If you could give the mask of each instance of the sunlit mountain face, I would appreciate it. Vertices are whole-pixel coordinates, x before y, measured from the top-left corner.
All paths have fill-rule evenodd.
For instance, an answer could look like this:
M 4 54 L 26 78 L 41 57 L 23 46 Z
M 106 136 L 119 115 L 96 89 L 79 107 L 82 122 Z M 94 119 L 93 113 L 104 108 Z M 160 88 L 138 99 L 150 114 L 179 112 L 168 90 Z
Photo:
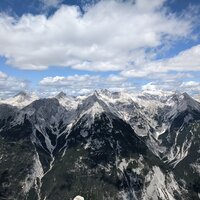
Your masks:
M 72 97 L 62 92 L 51 98 L 35 99 L 35 97 L 23 92 L 0 104 L 0 143 L 1 161 L 0 170 L 1 174 L 0 195 L 1 199 L 72 199 L 78 196 L 85 199 L 150 199 L 185 199 L 190 200 L 199 199 L 199 143 L 200 103 L 186 93 L 151 94 L 143 92 L 139 94 L 122 92 L 111 92 L 107 90 L 99 90 L 87 95 Z M 23 101 L 18 101 L 24 98 L 28 99 L 29 103 L 25 105 Z
M 32 0 L 0 0 L 0 200 L 128 200 L 200 200 L 200 137 L 200 26 L 199 22 L 200 14 L 200 0 L 181 1 L 177 0 Z

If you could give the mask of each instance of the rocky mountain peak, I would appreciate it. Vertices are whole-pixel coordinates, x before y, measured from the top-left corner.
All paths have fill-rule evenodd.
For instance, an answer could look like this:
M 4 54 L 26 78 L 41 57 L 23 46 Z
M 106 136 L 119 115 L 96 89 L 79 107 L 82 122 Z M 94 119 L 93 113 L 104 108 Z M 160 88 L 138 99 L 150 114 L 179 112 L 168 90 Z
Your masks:
M 25 92 L 25 91 L 21 91 L 14 96 L 15 97 L 20 97 L 18 96 L 25 97 L 29 97 L 28 93 Z
M 188 109 L 191 110 L 200 112 L 200 103 L 198 102 L 194 99 L 188 94 L 187 93 L 183 93 L 181 96 L 181 99 L 178 105 L 178 110 L 181 111 Z
M 62 92 L 58 93 L 56 96 L 56 98 L 61 99 L 62 98 L 66 98 L 67 97 L 66 93 Z
M 19 108 L 22 108 L 28 105 L 34 101 L 38 99 L 38 96 L 34 93 L 29 94 L 23 91 L 20 92 L 14 96 L 4 100 L 0 101 L 0 103 L 5 103 L 10 105 L 15 106 Z
M 30 199 L 46 199 L 51 200 L 72 199 L 79 194 L 88 199 L 123 199 L 129 200 L 136 199 L 146 200 L 155 199 L 181 199 L 194 200 L 200 192 L 195 193 L 191 187 L 200 185 L 195 183 L 194 170 L 199 169 L 199 157 L 200 151 L 199 128 L 200 104 L 186 93 L 181 94 L 165 95 L 163 100 L 159 95 L 150 94 L 141 96 L 124 92 L 111 92 L 107 90 L 98 90 L 87 96 L 79 98 L 68 97 L 65 93 L 61 92 L 54 98 L 47 98 L 27 101 L 24 107 L 24 101 L 17 103 L 18 107 L 23 104 L 23 108 L 17 108 L 0 103 L 0 161 L 4 164 L 0 166 L 0 179 L 6 175 L 11 178 L 8 185 L 5 178 L 3 184 L 0 183 L 0 199 L 2 189 L 13 191 L 7 195 L 5 199 L 24 199 L 30 195 Z M 26 93 L 21 93 L 7 103 L 12 104 L 19 97 L 27 97 Z M 16 183 L 13 176 L 22 173 Z M 7 170 L 7 166 L 12 167 L 13 173 Z M 19 191 L 24 198 L 17 198 Z M 171 117 L 165 119 L 166 114 Z M 180 180 L 185 182 L 179 185 Z M 185 183 L 189 179 L 189 184 Z M 182 163 L 183 167 L 179 167 Z M 15 188 L 19 186 L 19 190 Z

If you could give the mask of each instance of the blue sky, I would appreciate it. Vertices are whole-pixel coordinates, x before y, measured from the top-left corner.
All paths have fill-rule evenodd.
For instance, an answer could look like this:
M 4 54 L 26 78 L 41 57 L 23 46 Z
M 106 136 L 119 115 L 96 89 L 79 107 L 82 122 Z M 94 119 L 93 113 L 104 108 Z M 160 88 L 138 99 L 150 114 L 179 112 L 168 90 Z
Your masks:
M 200 24 L 198 20 L 200 16 L 200 0 L 152 0 L 150 5 L 149 0 L 98 0 L 81 0 L 0 0 L 0 7 L 0 98 L 5 98 L 23 90 L 36 93 L 41 96 L 54 95 L 60 91 L 75 95 L 84 93 L 95 89 L 106 88 L 113 90 L 144 91 L 177 90 L 184 91 L 194 94 L 199 94 L 200 90 Z

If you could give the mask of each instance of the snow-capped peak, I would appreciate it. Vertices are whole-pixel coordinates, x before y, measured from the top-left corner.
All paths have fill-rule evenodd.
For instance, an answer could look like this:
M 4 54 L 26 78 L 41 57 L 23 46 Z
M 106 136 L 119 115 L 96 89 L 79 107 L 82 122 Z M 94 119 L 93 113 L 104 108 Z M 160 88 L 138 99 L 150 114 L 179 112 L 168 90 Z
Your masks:
M 22 108 L 28 105 L 39 98 L 38 97 L 36 94 L 37 93 L 30 93 L 30 94 L 23 91 L 22 91 L 20 92 L 14 96 L 10 98 L 0 101 L 0 103 L 3 103 L 18 107 L 18 108 Z
M 99 89 L 101 90 L 97 90 L 94 92 L 100 95 L 111 96 L 114 94 L 112 92 L 106 89 Z
M 195 100 L 186 93 L 183 93 L 181 96 L 181 101 L 180 101 L 178 109 L 181 111 L 185 109 L 189 109 L 195 111 L 199 111 L 200 113 L 200 103 Z
M 14 96 L 15 97 L 21 97 L 28 98 L 29 96 L 25 91 L 21 91 Z
M 176 99 L 174 96 L 173 98 L 174 102 L 175 102 L 172 110 L 168 113 L 168 117 L 170 118 L 174 117 L 178 114 L 183 112 L 187 110 L 189 111 L 193 111 L 198 112 L 200 113 L 200 103 L 198 102 L 186 93 L 184 93 L 180 95 L 176 95 Z
M 96 94 L 102 98 L 100 99 L 102 99 L 107 102 L 112 103 L 113 103 L 113 104 L 118 102 L 129 103 L 133 101 L 134 97 L 133 95 L 126 92 L 112 92 L 108 90 L 104 89 L 101 90 L 97 91 L 96 90 Z
M 60 92 L 60 93 L 55 96 L 55 97 L 59 102 L 62 106 L 63 106 L 68 110 L 72 110 L 77 108 L 78 103 L 75 98 L 71 96 L 67 96 L 66 93 L 62 92 Z
M 144 90 L 142 91 L 142 95 L 146 95 L 146 94 L 154 96 L 162 97 L 167 96 L 169 96 L 175 93 L 174 91 L 167 91 L 155 89 L 151 90 Z
M 67 97 L 66 93 L 62 92 L 61 92 L 57 94 L 56 97 L 57 99 L 66 98 Z
M 90 109 L 88 109 L 87 113 L 90 113 L 93 118 L 95 118 L 93 117 L 104 112 L 104 110 L 102 106 L 97 102 L 96 101 Z
M 102 107 L 104 103 L 100 98 L 100 97 L 97 91 L 94 92 L 94 93 L 90 95 L 81 102 L 78 107 L 79 112 L 87 111 L 88 110 L 92 108 L 95 104 L 96 103 L 98 103 Z
M 102 97 L 97 90 L 94 93 L 90 95 L 81 102 L 79 104 L 77 110 L 77 114 L 78 118 L 79 118 L 85 115 L 90 116 L 89 118 L 90 118 L 94 119 L 95 117 L 100 115 L 102 113 L 108 113 L 118 115 L 117 111 L 111 106 L 109 104 L 106 100 L 102 98 Z
M 200 103 L 198 102 L 186 93 L 182 93 L 184 94 L 181 94 L 178 100 L 178 105 L 179 111 L 183 111 L 184 109 L 188 109 L 193 110 L 200 111 Z

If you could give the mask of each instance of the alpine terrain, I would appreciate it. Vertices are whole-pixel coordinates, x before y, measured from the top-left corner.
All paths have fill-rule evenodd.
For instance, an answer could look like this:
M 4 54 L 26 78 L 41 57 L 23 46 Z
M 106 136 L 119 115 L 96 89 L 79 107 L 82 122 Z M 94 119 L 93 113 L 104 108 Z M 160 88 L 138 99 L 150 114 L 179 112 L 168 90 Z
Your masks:
M 167 92 L 157 93 L 144 92 L 137 94 L 122 92 L 111 92 L 105 89 L 96 91 L 88 95 L 75 97 L 69 96 L 62 92 L 52 98 L 39 99 L 35 94 L 30 95 L 22 92 L 11 98 L 0 101 L 0 199 L 11 200 L 71 200 L 75 199 L 96 200 L 195 200 L 200 199 L 200 103 L 187 94 Z

